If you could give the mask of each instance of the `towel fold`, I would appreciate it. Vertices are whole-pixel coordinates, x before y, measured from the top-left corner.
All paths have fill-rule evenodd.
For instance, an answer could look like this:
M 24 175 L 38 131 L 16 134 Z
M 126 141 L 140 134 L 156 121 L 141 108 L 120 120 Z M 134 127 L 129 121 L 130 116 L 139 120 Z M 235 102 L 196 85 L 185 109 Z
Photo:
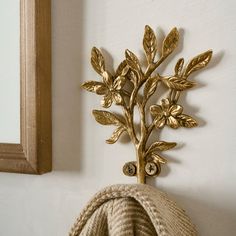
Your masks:
M 140 184 L 133 185 L 116 185 L 110 186 L 97 193 L 87 205 L 76 221 L 70 233 L 70 236 L 196 236 L 197 234 L 196 230 L 186 213 L 171 200 L 168 198 L 167 194 L 160 191 L 148 185 Z

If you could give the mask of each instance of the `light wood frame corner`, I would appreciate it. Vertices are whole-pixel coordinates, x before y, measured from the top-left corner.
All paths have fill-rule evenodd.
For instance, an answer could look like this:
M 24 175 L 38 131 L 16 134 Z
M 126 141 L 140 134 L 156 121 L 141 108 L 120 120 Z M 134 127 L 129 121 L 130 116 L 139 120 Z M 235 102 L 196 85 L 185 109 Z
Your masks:
M 0 143 L 0 171 L 7 172 L 25 173 L 32 174 L 42 174 L 52 170 L 52 135 L 51 112 L 51 0 L 20 0 L 20 10 L 21 28 L 20 32 L 21 48 L 21 76 L 20 74 L 21 85 L 21 140 L 20 144 L 12 144 Z

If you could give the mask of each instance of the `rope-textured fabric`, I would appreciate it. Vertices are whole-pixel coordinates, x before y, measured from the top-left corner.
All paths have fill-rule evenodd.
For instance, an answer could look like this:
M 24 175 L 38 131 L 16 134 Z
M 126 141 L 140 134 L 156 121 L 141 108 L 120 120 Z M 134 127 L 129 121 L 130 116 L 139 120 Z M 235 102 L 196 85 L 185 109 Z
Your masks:
M 142 184 L 136 184 L 134 185 L 116 185 L 110 186 L 97 193 L 87 205 L 76 221 L 69 235 L 72 236 L 196 236 L 197 234 L 195 227 L 190 221 L 184 210 L 177 206 L 175 202 L 169 199 L 166 194 L 150 186 Z

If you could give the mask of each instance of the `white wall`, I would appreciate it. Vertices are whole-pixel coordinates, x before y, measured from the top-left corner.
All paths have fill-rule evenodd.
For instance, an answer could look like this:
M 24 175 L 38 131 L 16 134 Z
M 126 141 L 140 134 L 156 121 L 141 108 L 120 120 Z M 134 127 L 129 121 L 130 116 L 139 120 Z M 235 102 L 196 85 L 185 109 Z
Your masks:
M 134 153 L 131 144 L 105 145 L 104 140 L 113 132 L 111 128 L 98 126 L 90 114 L 91 108 L 99 108 L 99 100 L 96 96 L 83 91 L 79 87 L 83 81 L 98 78 L 92 70 L 89 61 L 91 47 L 95 45 L 107 51 L 106 58 L 111 60 L 110 64 L 117 65 L 124 56 L 124 50 L 128 48 L 140 55 L 144 24 L 152 26 L 161 38 L 174 26 L 180 28 L 182 43 L 165 72 L 172 72 L 173 64 L 181 55 L 188 59 L 209 48 L 214 49 L 214 57 L 208 69 L 196 74 L 195 79 L 199 84 L 198 89 L 189 91 L 184 100 L 186 111 L 196 117 L 200 123 L 200 127 L 190 130 L 180 129 L 176 131 L 165 129 L 161 139 L 179 142 L 179 149 L 167 152 L 170 161 L 168 166 L 164 167 L 161 176 L 150 183 L 167 192 L 186 210 L 198 228 L 200 236 L 234 236 L 236 231 L 236 190 L 235 186 L 236 172 L 236 122 L 236 68 L 235 64 L 236 52 L 236 26 L 236 1 L 204 0 L 193 1 L 185 0 L 174 1 L 166 0 L 108 0 L 53 0 L 53 158 L 54 168 L 53 172 L 42 176 L 34 176 L 0 173 L 0 236 L 20 235 L 29 236 L 59 236 L 66 235 L 85 203 L 96 191 L 108 185 L 118 183 L 135 183 L 135 179 L 123 176 L 121 169 L 125 162 L 134 159 Z

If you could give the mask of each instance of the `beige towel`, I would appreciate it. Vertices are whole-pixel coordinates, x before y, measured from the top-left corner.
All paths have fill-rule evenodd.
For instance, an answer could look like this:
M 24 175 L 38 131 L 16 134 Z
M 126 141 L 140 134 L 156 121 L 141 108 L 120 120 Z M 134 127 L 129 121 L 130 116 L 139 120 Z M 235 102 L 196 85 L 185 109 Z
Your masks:
M 197 234 L 194 226 L 190 221 L 188 217 L 183 210 L 176 205 L 176 203 L 169 199 L 166 194 L 150 186 L 141 184 L 134 185 L 115 185 L 106 188 L 95 195 L 82 212 L 71 230 L 70 236 L 151 236 L 196 236 Z

